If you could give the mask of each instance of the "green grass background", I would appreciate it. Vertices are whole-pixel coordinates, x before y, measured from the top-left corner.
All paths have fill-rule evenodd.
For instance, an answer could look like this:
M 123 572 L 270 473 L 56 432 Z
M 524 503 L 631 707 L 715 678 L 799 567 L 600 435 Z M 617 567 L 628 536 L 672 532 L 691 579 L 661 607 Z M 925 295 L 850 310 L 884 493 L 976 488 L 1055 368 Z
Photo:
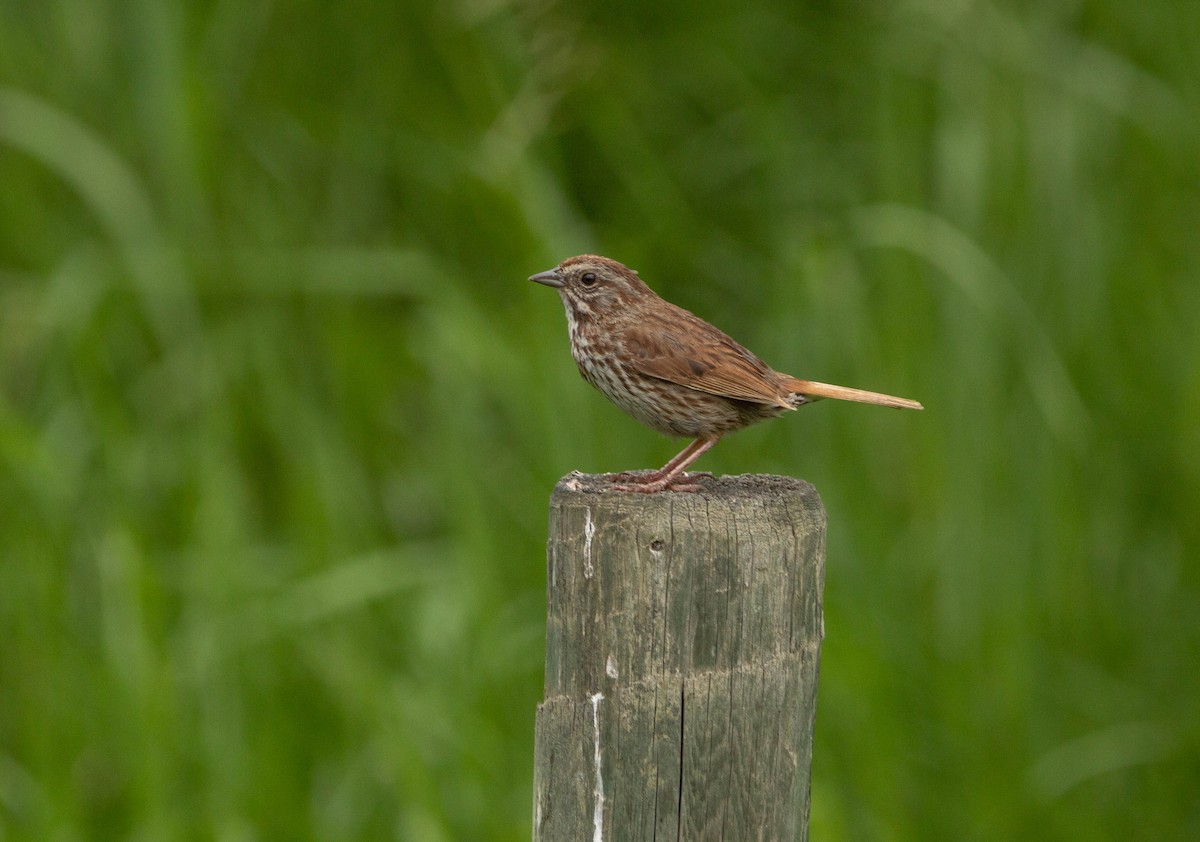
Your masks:
M 679 447 L 628 420 L 576 376 L 556 295 L 524 279 L 572 254 L 596 250 L 634 266 L 663 294 L 717 323 L 787 372 L 920 398 L 928 411 L 902 414 L 827 402 L 727 439 L 699 465 L 718 472 L 778 472 L 814 481 L 829 511 L 827 615 L 815 743 L 812 837 L 819 840 L 1200 839 L 1200 122 L 1200 4 L 1184 0 L 739 3 L 228 0 L 7 0 L 0 20 L 0 840 L 519 840 L 529 836 L 533 714 L 542 686 L 546 498 L 560 474 L 658 466 Z

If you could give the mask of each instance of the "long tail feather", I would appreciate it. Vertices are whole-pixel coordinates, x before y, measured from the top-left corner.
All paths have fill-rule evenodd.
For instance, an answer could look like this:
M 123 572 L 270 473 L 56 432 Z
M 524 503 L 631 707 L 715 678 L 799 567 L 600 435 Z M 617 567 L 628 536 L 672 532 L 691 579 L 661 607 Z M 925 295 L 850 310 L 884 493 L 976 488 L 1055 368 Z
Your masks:
M 923 409 L 922 404 L 914 400 L 846 387 L 792 378 L 787 387 L 792 391 L 811 398 L 830 398 L 898 408 L 919 410 Z

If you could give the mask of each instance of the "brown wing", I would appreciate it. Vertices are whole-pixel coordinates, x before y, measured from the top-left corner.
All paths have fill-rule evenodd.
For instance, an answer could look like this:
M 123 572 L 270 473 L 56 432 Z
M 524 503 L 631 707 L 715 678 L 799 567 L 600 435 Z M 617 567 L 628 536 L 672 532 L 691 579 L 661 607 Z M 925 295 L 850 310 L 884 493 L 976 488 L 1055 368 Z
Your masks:
M 713 326 L 684 310 L 678 308 L 669 319 L 627 329 L 624 333 L 625 345 L 637 370 L 649 376 L 720 396 L 792 409 L 776 373 L 759 358 Z

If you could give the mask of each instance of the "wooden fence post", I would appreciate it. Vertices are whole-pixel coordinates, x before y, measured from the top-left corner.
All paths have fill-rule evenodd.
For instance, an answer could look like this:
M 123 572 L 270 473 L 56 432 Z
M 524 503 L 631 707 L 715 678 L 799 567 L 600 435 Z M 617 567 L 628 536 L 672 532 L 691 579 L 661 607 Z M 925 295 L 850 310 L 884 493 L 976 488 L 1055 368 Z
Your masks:
M 544 700 L 536 714 L 533 837 L 541 842 L 720 840 L 807 840 L 812 735 L 822 620 L 825 513 L 816 490 L 804 481 L 753 475 L 704 479 L 702 492 L 639 494 L 606 490 L 602 478 L 574 473 L 561 480 L 551 496 L 547 578 L 548 612 Z

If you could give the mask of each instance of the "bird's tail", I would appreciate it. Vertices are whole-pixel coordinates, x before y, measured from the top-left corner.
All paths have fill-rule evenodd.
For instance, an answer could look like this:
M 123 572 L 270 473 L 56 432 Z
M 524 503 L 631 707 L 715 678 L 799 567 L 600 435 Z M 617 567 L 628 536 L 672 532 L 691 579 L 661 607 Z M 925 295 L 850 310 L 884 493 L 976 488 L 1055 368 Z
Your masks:
M 790 391 L 811 399 L 828 398 L 872 404 L 896 408 L 922 410 L 922 404 L 914 400 L 846 387 L 793 378 L 784 386 Z

